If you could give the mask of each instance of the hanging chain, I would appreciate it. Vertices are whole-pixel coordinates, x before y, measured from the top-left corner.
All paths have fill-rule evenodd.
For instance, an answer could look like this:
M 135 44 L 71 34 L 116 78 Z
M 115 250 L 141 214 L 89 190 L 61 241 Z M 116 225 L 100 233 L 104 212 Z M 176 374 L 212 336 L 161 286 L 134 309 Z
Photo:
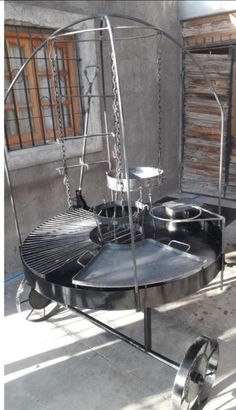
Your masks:
M 157 86 L 157 134 L 158 136 L 157 140 L 158 142 L 157 165 L 161 170 L 162 156 L 162 114 L 161 93 L 161 81 L 162 61 L 162 57 L 160 47 L 161 40 L 162 38 L 162 34 L 159 34 L 160 36 L 157 48 L 156 72 Z M 162 173 L 159 177 L 159 185 L 161 185 L 162 181 Z
M 120 115 L 118 98 L 117 81 L 115 68 L 114 57 L 112 52 L 111 54 L 111 61 L 112 79 L 112 83 L 113 101 L 112 106 L 113 110 L 114 122 L 114 127 L 115 143 L 113 153 L 113 157 L 115 158 L 116 162 L 116 178 L 121 188 L 121 196 L 123 200 L 123 193 L 124 187 L 123 178 L 122 159 L 121 150 L 121 146 L 120 123 Z
M 68 172 L 67 161 L 66 152 L 62 122 L 61 97 L 59 92 L 58 81 L 56 66 L 56 63 L 57 55 L 54 48 L 54 44 L 53 42 L 50 50 L 49 53 L 49 59 L 51 63 L 52 67 L 52 75 L 54 83 L 55 92 L 56 100 L 56 105 L 57 113 L 59 128 L 59 132 L 62 150 L 63 165 L 64 171 L 64 178 L 63 182 L 65 186 L 66 190 L 66 194 L 69 211 L 72 207 L 72 201 L 71 197 L 70 184 Z M 54 55 L 52 57 L 52 55 L 53 50 L 54 51 Z

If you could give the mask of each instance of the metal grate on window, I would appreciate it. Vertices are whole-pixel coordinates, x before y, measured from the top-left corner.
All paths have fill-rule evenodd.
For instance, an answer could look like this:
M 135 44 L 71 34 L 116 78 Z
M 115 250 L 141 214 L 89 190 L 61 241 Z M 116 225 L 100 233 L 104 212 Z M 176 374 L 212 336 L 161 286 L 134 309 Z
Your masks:
M 55 84 L 53 80 L 53 74 L 49 56 L 51 46 L 48 44 L 37 52 L 20 76 L 11 91 L 5 103 L 5 127 L 6 143 L 8 150 L 12 150 L 47 144 L 57 139 L 59 135 L 59 123 L 56 104 L 56 97 Z M 80 107 L 79 66 L 80 61 L 76 45 L 68 35 L 65 39 L 55 40 L 54 47 L 56 58 L 56 72 L 61 101 L 61 109 L 63 113 L 63 130 L 65 138 L 81 134 L 81 111 Z M 50 32 L 26 27 L 6 26 L 5 31 L 5 93 L 20 68 L 35 49 L 49 36 Z

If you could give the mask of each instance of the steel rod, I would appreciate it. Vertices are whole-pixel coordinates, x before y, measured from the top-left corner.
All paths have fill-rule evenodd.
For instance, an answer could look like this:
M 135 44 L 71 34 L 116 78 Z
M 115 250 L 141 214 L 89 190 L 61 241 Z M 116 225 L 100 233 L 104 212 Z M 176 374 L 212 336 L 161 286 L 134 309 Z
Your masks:
M 69 165 L 66 167 L 67 169 L 71 169 L 80 167 L 85 168 L 83 167 L 88 167 L 93 165 L 104 164 L 106 163 L 109 164 L 108 160 L 99 160 L 101 161 L 96 161 L 89 163 L 82 163 L 82 162 L 79 164 Z M 65 167 L 58 167 L 55 169 L 59 172 L 63 171 L 64 170 L 65 170 Z M 81 188 L 78 189 L 81 191 Z
M 97 28 L 94 27 L 86 29 L 75 30 L 71 32 L 64 32 L 66 33 L 59 34 L 55 36 L 52 35 L 50 38 L 50 40 L 53 40 L 59 37 L 64 36 L 70 36 L 72 35 L 85 33 L 90 32 L 101 31 L 101 29 L 102 28 Z M 107 27 L 104 27 L 102 30 L 107 30 Z
M 4 150 L 4 161 L 6 176 L 8 184 L 10 191 L 10 197 L 13 210 L 15 223 L 16 229 L 17 234 L 20 246 L 22 246 L 22 240 L 19 226 L 19 222 L 17 213 L 15 200 L 13 192 L 13 189 L 10 176 L 7 159 L 5 147 Z
M 222 235 L 222 259 L 221 276 L 221 290 L 223 290 L 224 278 L 225 259 L 225 219 L 223 216 L 221 221 Z
M 151 319 L 151 309 L 149 306 L 148 308 L 144 308 L 144 341 L 145 351 L 151 351 L 152 345 L 152 339 L 151 334 L 152 336 Z
M 79 309 L 69 305 L 68 308 L 72 311 L 84 317 L 90 321 L 94 324 L 106 331 L 107 331 L 125 342 L 141 351 L 154 358 L 173 369 L 177 371 L 179 368 L 179 364 L 171 359 L 151 349 L 150 350 L 146 350 L 144 345 L 140 343 L 126 335 L 115 329 L 98 320 L 90 315 L 84 312 Z
M 84 168 L 85 164 L 84 163 L 86 152 L 87 141 L 88 127 L 90 114 L 91 106 L 91 98 L 93 85 L 98 73 L 98 67 L 96 66 L 88 66 L 87 69 L 91 67 L 95 68 L 95 72 L 93 77 L 91 81 L 86 73 L 87 73 L 86 69 L 84 72 L 86 77 L 88 81 L 88 89 L 86 94 L 88 95 L 88 105 L 86 110 L 83 134 L 84 134 L 83 138 L 82 157 L 81 156 L 82 161 L 80 173 L 79 183 L 79 187 L 78 189 L 81 194 L 82 194 L 82 190 L 84 174 Z
M 99 137 L 105 137 L 110 136 L 114 137 L 114 133 L 112 132 L 108 132 L 108 131 L 105 133 L 90 134 L 86 135 L 86 138 Z M 66 141 L 71 140 L 81 139 L 85 136 L 84 135 L 80 135 L 78 136 L 74 136 L 68 137 L 67 136 Z M 61 138 L 57 138 L 58 142 L 59 141 L 63 140 Z
M 129 220 L 131 232 L 131 242 L 132 256 L 134 272 L 135 301 L 136 307 L 138 311 L 140 308 L 139 291 L 137 273 L 136 257 L 135 246 L 135 242 L 133 232 L 133 222 L 132 207 L 130 193 L 129 169 L 128 162 L 127 150 L 126 145 L 126 139 L 124 123 L 123 107 L 122 102 L 120 86 L 118 70 L 115 48 L 113 38 L 113 34 L 110 22 L 108 16 L 104 16 L 108 30 L 111 46 L 111 50 L 113 57 L 114 66 L 116 81 L 117 91 L 117 95 L 119 108 L 121 131 L 123 141 L 123 145 L 124 163 L 125 173 L 127 184 L 127 197 Z

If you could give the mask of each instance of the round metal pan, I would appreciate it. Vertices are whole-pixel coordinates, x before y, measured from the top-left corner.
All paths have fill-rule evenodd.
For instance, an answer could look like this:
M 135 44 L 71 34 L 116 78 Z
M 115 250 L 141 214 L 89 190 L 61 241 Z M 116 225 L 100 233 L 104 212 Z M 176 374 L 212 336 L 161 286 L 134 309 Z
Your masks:
M 151 188 L 160 184 L 160 178 L 163 174 L 163 170 L 159 168 L 151 167 L 135 167 L 129 169 L 129 181 L 130 191 L 137 191 L 141 188 Z M 119 179 L 116 174 L 116 170 L 112 170 L 107 172 L 107 185 L 111 190 L 116 191 L 122 191 L 127 192 L 127 180 L 124 178 Z

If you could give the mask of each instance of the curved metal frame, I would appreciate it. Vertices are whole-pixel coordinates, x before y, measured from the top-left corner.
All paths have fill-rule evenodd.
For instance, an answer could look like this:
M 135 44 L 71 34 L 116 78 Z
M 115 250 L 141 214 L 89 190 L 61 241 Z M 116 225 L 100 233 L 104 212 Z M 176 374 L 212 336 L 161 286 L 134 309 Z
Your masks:
M 109 36 L 111 48 L 114 60 L 114 66 L 116 79 L 118 103 L 120 115 L 121 135 L 123 143 L 124 165 L 124 169 L 127 182 L 127 197 L 129 218 L 129 222 L 131 230 L 131 238 L 132 256 L 134 272 L 134 282 L 136 302 L 137 309 L 139 309 L 139 289 L 137 277 L 137 271 L 135 249 L 135 240 L 133 230 L 133 221 L 131 199 L 130 194 L 129 171 L 126 143 L 126 139 L 121 91 L 120 88 L 119 76 L 114 41 L 113 30 L 118 29 L 137 29 L 137 26 L 112 26 L 110 22 L 110 18 L 120 18 L 141 24 L 145 28 L 151 29 L 164 36 L 189 55 L 199 69 L 209 86 L 209 88 L 214 96 L 220 110 L 221 116 L 221 141 L 220 154 L 219 177 L 219 197 L 218 202 L 220 214 L 221 210 L 222 181 L 223 163 L 223 153 L 224 131 L 224 116 L 223 109 L 215 90 L 205 72 L 190 52 L 172 36 L 161 29 L 141 19 L 119 14 L 114 14 L 110 15 L 100 15 L 87 17 L 76 21 L 54 31 L 46 40 L 42 42 L 40 46 L 36 48 L 27 60 L 22 66 L 11 83 L 6 93 L 4 101 L 5 101 L 17 80 L 27 65 L 39 50 L 45 46 L 49 41 L 54 40 L 59 36 L 73 34 L 71 33 L 65 33 L 66 30 L 78 24 L 88 21 L 100 19 L 100 27 L 98 28 L 94 27 L 86 29 L 77 30 L 72 33 L 77 34 L 88 32 L 93 32 L 97 31 L 101 34 L 103 31 L 107 31 Z M 11 194 L 15 217 L 17 227 L 19 226 L 13 193 L 11 188 Z M 20 241 L 20 234 L 18 228 L 17 229 Z
M 79 30 L 73 33 L 79 34 L 85 32 L 92 32 L 97 31 L 101 32 L 107 30 L 109 31 L 110 39 L 114 47 L 114 40 L 112 32 L 112 28 L 110 24 L 110 18 L 120 18 L 129 20 L 143 25 L 147 28 L 152 29 L 158 33 L 163 35 L 171 41 L 177 46 L 185 52 L 192 59 L 207 82 L 210 89 L 218 105 L 220 112 L 221 116 L 220 151 L 219 171 L 218 202 L 218 209 L 219 215 L 221 212 L 222 180 L 223 166 L 223 156 L 224 134 L 224 113 L 222 105 L 215 90 L 214 86 L 201 66 L 192 54 L 192 53 L 187 50 L 186 47 L 169 34 L 162 29 L 151 24 L 141 19 L 120 14 L 113 14 L 109 15 L 96 15 L 84 18 L 76 21 L 54 31 L 47 39 L 43 41 L 41 45 L 37 47 L 27 60 L 22 66 L 16 75 L 9 87 L 5 95 L 4 102 L 6 100 L 11 90 L 24 69 L 37 52 L 46 45 L 48 41 L 55 39 L 58 35 L 65 35 L 68 33 L 61 33 L 64 31 L 75 25 L 91 20 L 100 19 L 101 22 L 106 20 L 107 26 L 105 27 L 86 29 L 88 30 Z M 127 29 L 140 28 L 136 26 L 121 26 L 119 27 L 113 27 L 113 29 Z

